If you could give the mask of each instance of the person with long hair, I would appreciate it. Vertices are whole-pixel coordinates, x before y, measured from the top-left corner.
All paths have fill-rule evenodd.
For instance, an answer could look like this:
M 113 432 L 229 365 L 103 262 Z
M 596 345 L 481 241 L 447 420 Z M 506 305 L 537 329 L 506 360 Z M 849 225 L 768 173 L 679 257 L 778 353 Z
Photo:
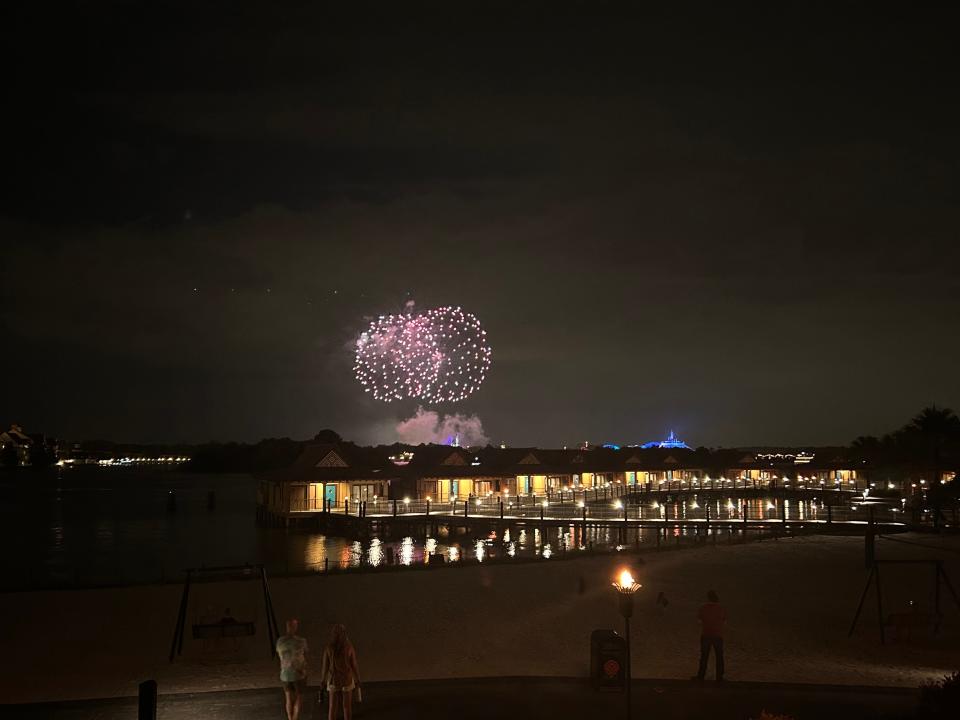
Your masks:
M 360 693 L 360 678 L 355 650 L 347 635 L 345 625 L 333 624 L 330 639 L 324 650 L 321 668 L 321 676 L 329 693 L 329 705 L 328 720 L 336 720 L 340 706 L 342 707 L 344 720 L 351 720 L 353 696 L 354 692 Z

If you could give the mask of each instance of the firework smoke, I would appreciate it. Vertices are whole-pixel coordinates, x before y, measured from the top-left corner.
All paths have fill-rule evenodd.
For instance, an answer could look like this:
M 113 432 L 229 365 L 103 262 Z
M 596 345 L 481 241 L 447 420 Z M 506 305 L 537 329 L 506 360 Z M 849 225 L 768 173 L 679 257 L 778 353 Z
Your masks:
M 475 415 L 468 416 L 463 414 L 441 415 L 433 411 L 428 411 L 420 407 L 412 417 L 398 423 L 396 429 L 400 442 L 413 445 L 424 443 L 445 444 L 452 444 L 455 439 L 460 445 L 465 447 L 485 445 L 490 441 L 484 432 L 481 420 Z

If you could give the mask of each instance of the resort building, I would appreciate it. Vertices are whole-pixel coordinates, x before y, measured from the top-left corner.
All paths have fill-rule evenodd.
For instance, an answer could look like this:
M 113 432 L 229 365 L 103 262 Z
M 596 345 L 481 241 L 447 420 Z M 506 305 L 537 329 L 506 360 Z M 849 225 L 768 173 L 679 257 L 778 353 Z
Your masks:
M 17 466 L 29 465 L 31 448 L 33 441 L 29 436 L 25 434 L 19 425 L 14 424 L 8 429 L 0 434 L 0 463 Z
M 260 508 L 273 515 L 285 515 L 292 512 L 312 512 L 340 506 L 347 500 L 364 501 L 380 497 L 390 497 L 391 485 L 402 479 L 401 465 L 395 464 L 378 448 L 366 448 L 347 443 L 333 444 L 308 444 L 291 467 L 259 475 L 257 502 Z
M 562 492 L 580 492 L 620 485 L 646 490 L 688 490 L 730 488 L 832 488 L 855 489 L 867 486 L 863 470 L 839 454 L 772 454 L 734 450 L 696 451 L 676 447 L 567 449 L 516 448 L 467 448 L 437 445 L 368 447 L 340 444 L 308 444 L 291 467 L 258 476 L 258 505 L 271 516 L 339 509 L 353 503 L 380 499 L 419 500 L 446 503 L 491 496 L 548 498 Z

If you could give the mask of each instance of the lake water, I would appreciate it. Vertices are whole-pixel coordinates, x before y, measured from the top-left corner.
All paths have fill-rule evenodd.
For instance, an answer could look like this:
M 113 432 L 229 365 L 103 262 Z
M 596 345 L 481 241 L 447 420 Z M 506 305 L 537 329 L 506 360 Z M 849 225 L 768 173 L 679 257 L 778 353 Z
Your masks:
M 273 575 L 341 567 L 394 563 L 412 565 L 443 560 L 486 561 L 495 558 L 558 557 L 569 552 L 581 552 L 584 547 L 611 548 L 621 541 L 615 530 L 595 529 L 585 537 L 573 529 L 525 530 L 458 533 L 457 528 L 438 526 L 435 537 L 428 537 L 425 529 L 417 536 L 374 535 L 363 542 L 311 532 L 261 528 L 255 522 L 255 483 L 250 475 L 204 475 L 167 468 L 78 468 L 0 473 L 0 537 L 4 550 L 4 573 L 0 574 L 0 590 L 11 590 L 180 581 L 186 567 L 263 563 Z M 652 538 L 634 533 L 623 542 L 649 542 Z M 208 509 L 208 495 L 215 494 L 215 508 Z M 176 510 L 167 508 L 172 492 L 175 497 Z

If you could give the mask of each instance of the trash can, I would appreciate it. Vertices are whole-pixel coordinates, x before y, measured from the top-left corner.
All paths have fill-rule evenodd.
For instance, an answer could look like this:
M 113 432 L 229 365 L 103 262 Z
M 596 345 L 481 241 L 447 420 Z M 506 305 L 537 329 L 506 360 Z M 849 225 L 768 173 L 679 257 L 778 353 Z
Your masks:
M 590 674 L 594 689 L 601 691 L 621 691 L 625 690 L 626 674 L 626 640 L 612 629 L 598 629 L 591 632 Z

